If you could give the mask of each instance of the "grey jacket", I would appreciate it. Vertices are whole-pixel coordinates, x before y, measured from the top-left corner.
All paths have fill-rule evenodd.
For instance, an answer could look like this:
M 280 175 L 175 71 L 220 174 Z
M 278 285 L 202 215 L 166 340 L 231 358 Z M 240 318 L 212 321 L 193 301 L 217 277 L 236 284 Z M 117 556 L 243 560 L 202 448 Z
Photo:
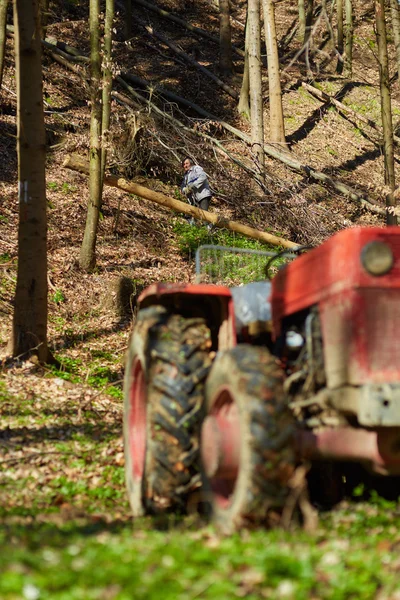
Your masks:
M 197 204 L 206 197 L 211 197 L 212 195 L 206 174 L 202 167 L 198 165 L 193 165 L 185 174 L 181 186 L 181 190 L 186 187 L 189 187 L 191 191 L 188 197 L 189 203 Z

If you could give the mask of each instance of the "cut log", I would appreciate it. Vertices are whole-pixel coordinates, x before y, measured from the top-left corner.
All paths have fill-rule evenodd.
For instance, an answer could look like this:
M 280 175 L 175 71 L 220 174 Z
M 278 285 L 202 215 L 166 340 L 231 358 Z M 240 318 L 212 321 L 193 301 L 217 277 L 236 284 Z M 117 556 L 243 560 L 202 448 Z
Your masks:
M 384 216 L 386 215 L 386 208 L 382 207 L 375 203 L 364 193 L 359 192 L 345 183 L 317 170 L 310 166 L 303 163 L 295 157 L 294 153 L 282 152 L 280 149 L 268 144 L 264 144 L 264 150 L 267 155 L 283 163 L 293 170 L 313 180 L 331 188 L 354 201 L 356 201 L 363 207 L 371 212 Z M 218 125 L 222 127 L 243 141 L 248 145 L 251 145 L 251 140 L 246 134 L 224 121 L 218 119 L 210 114 L 209 116 L 211 120 L 218 121 Z M 120 76 L 116 78 L 126 89 L 129 88 L 130 93 L 135 93 Z M 158 92 L 168 98 L 169 92 L 158 88 Z M 396 208 L 392 213 L 400 216 L 400 209 Z M 160 109 L 158 111 L 167 117 L 169 115 Z M 186 128 L 194 133 L 197 133 L 196 129 Z M 201 108 L 202 117 L 207 113 Z M 149 83 L 147 89 L 151 91 L 152 87 Z M 177 102 L 179 97 L 174 94 L 175 99 Z M 59 51 L 59 48 L 54 48 L 55 53 Z M 59 57 L 58 60 L 66 60 L 65 58 Z M 192 108 L 197 109 L 197 106 L 193 104 Z M 216 145 L 219 145 L 215 139 L 207 136 L 215 140 Z M 146 99 L 140 99 L 148 102 Z M 154 104 L 150 103 L 155 108 Z
M 143 186 L 112 175 L 107 175 L 104 180 L 105 184 L 119 189 L 126 192 L 131 193 L 169 209 L 185 214 L 200 220 L 208 222 L 219 228 L 224 228 L 257 240 L 263 243 L 279 246 L 290 249 L 296 249 L 300 246 L 293 242 L 256 229 L 240 223 L 226 219 L 216 214 L 205 211 Z M 88 175 L 89 171 L 89 166 L 87 161 L 78 155 L 68 155 L 63 164 L 64 167 Z

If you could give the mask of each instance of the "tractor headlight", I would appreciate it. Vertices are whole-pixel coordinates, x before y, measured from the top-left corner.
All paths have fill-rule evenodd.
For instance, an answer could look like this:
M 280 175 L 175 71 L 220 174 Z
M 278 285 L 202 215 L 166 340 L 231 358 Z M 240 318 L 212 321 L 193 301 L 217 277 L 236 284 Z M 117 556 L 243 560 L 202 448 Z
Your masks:
M 386 243 L 379 241 L 372 241 L 363 248 L 361 255 L 361 261 L 363 266 L 368 273 L 375 276 L 383 275 L 389 272 L 393 266 L 394 262 L 394 257 L 391 248 Z

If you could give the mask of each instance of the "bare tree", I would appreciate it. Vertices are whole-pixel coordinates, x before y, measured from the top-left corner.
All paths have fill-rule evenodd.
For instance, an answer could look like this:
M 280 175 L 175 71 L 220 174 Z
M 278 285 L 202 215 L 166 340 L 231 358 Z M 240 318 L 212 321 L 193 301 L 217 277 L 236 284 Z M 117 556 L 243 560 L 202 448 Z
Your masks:
M 243 116 L 249 120 L 250 114 L 250 93 L 249 70 L 249 26 L 248 15 L 246 19 L 245 34 L 245 49 L 244 66 L 242 82 L 239 101 L 238 106 L 238 112 Z
M 0 0 L 0 87 L 1 89 L 2 81 L 5 55 L 6 35 L 7 14 L 8 0 Z
M 232 52 L 231 32 L 230 15 L 229 0 L 219 0 L 220 28 L 220 68 L 223 75 L 227 76 L 231 75 L 233 71 Z
M 400 81 L 400 24 L 399 5 L 398 0 L 390 0 L 391 14 L 392 27 L 394 40 L 395 44 L 397 64 L 398 78 L 399 83 Z
M 298 0 L 298 4 L 299 26 L 298 35 L 300 42 L 304 43 L 306 28 L 306 19 L 305 0 Z
M 101 67 L 100 44 L 100 0 L 90 0 L 90 13 L 89 17 L 90 39 L 91 107 L 90 140 L 90 164 L 89 187 L 89 198 L 84 236 L 80 253 L 80 267 L 86 271 L 91 271 L 95 267 L 96 259 L 96 243 L 102 196 L 101 149 L 102 112 L 101 99 Z
M 351 78 L 352 74 L 352 63 L 353 41 L 353 13 L 352 0 L 345 0 L 345 22 L 346 28 L 345 49 L 344 70 L 347 77 Z
M 390 193 L 386 195 L 387 217 L 387 223 L 391 225 L 397 225 L 397 217 L 391 213 L 390 207 L 395 206 L 395 201 L 393 193 L 395 188 L 394 152 L 393 133 L 391 102 L 388 60 L 384 0 L 375 0 L 376 35 L 377 39 L 380 81 L 381 111 L 383 130 L 384 150 L 385 172 L 385 183 L 390 188 Z
M 11 348 L 11 355 L 25 357 L 36 354 L 41 362 L 48 362 L 51 356 L 47 346 L 47 296 L 48 292 L 47 279 L 47 226 L 45 172 L 45 133 L 43 105 L 39 0 L 14 0 L 15 50 L 17 90 L 17 131 L 19 210 L 18 241 L 18 268 Z
M 337 49 L 340 56 L 338 60 L 337 66 L 336 70 L 339 75 L 343 72 L 343 63 L 344 41 L 343 18 L 343 0 L 337 0 L 336 8 L 337 20 Z
M 263 0 L 264 23 L 265 37 L 268 65 L 269 99 L 270 105 L 270 134 L 269 136 L 270 142 L 277 143 L 286 147 L 285 132 L 280 79 L 279 58 L 278 52 L 276 30 L 274 5 L 273 0 Z
M 107 154 L 107 144 L 109 136 L 109 130 L 111 110 L 111 96 L 113 75 L 112 70 L 112 47 L 113 31 L 114 9 L 114 0 L 106 0 L 106 7 L 104 29 L 103 69 L 102 111 L 101 132 L 102 130 L 101 145 L 101 174 L 103 180 L 105 170 Z
M 248 0 L 249 53 L 249 70 L 250 92 L 251 139 L 253 148 L 257 160 L 262 178 L 264 174 L 264 152 L 263 148 L 264 144 L 263 106 L 262 91 L 261 66 L 260 39 L 261 32 L 260 27 L 260 0 Z

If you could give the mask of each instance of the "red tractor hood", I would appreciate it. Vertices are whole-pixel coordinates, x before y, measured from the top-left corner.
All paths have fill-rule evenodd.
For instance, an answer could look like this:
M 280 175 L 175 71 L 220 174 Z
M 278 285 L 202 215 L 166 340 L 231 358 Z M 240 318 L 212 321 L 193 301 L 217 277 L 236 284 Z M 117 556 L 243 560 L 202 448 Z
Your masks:
M 282 324 L 285 318 L 318 305 L 324 342 L 325 362 L 327 369 L 329 387 L 336 387 L 345 384 L 357 385 L 369 381 L 400 381 L 400 341 L 398 333 L 400 329 L 400 227 L 378 228 L 353 228 L 339 232 L 317 248 L 301 256 L 281 270 L 273 280 L 271 296 L 274 338 L 278 337 L 282 330 Z M 394 258 L 392 267 L 386 274 L 375 276 L 368 273 L 361 260 L 366 246 L 373 241 L 383 242 L 390 247 Z

